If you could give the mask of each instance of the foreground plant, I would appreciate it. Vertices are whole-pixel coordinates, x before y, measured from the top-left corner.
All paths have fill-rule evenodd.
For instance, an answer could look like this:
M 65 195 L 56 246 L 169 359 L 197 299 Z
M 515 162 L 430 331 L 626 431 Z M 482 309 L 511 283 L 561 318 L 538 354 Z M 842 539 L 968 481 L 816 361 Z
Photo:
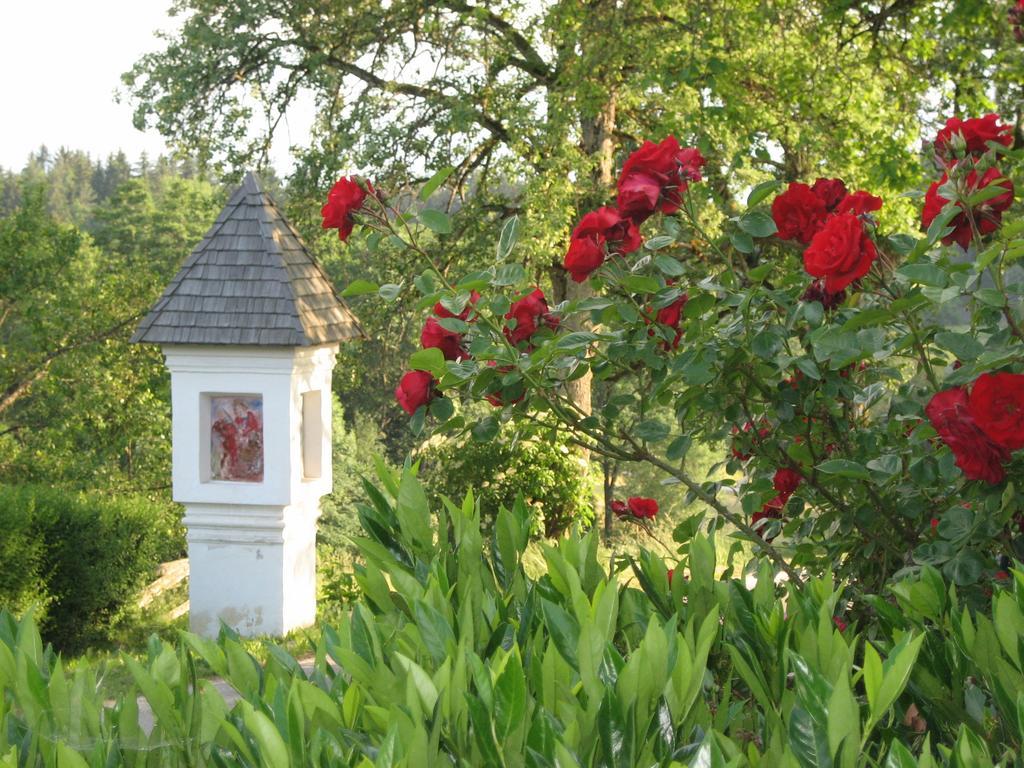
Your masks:
M 878 222 L 885 201 L 834 178 L 787 185 L 767 181 L 748 193 L 748 209 L 712 232 L 701 222 L 712 198 L 701 182 L 705 159 L 672 138 L 642 146 L 624 162 L 615 203 L 586 214 L 572 232 L 563 263 L 575 281 L 589 280 L 595 296 L 553 306 L 512 257 L 522 224 L 514 217 L 502 225 L 494 265 L 455 281 L 447 277 L 432 255 L 451 226 L 445 213 L 425 208 L 395 209 L 370 186 L 355 219 L 377 232 L 362 242 L 370 246 L 384 234 L 421 256 L 425 270 L 411 282 L 433 312 L 396 394 L 418 433 L 430 416 L 434 431 L 491 439 L 501 422 L 514 421 L 522 431 L 561 433 L 581 448 L 617 461 L 650 463 L 709 513 L 712 529 L 726 523 L 797 583 L 808 573 L 836 572 L 860 590 L 876 591 L 890 578 L 936 565 L 980 606 L 1003 557 L 1024 555 L 1016 487 L 1024 424 L 1015 410 L 1024 368 L 1018 284 L 1007 278 L 1009 268 L 1024 252 L 1024 224 L 1015 212 L 1013 176 L 1024 154 L 1011 148 L 1012 132 L 994 114 L 984 118 L 949 121 L 932 145 L 942 177 L 929 188 L 922 216 L 924 236 L 885 233 Z M 731 442 L 732 451 L 716 468 L 727 475 L 714 483 L 687 473 L 684 459 L 692 443 Z M 589 375 L 602 385 L 608 396 L 589 413 L 570 397 L 571 381 Z M 498 410 L 488 419 L 466 419 L 457 403 L 484 398 Z M 407 288 L 356 283 L 348 294 L 376 291 L 391 299 Z M 424 190 L 431 193 L 444 179 L 443 171 Z
M 184 633 L 174 646 L 152 639 L 143 660 L 124 659 L 136 688 L 107 702 L 102 668 L 79 662 L 69 674 L 61 658 L 42 648 L 32 620 L 0 613 L 0 765 L 19 766 L 439 766 L 921 766 L 1020 765 L 1024 701 L 1019 635 L 1024 627 L 1024 573 L 1017 572 L 995 594 L 995 619 L 970 615 L 936 570 L 927 568 L 885 597 L 869 598 L 876 617 L 870 626 L 845 622 L 848 593 L 826 578 L 778 591 L 765 563 L 752 590 L 740 579 L 718 578 L 713 540 L 697 534 L 671 580 L 661 559 L 645 552 L 621 574 L 607 573 L 597 563 L 597 535 L 574 532 L 542 550 L 548 573 L 532 579 L 521 568 L 531 523 L 523 505 L 499 513 L 489 542 L 482 539 L 478 509 L 471 496 L 431 511 L 413 470 L 381 471 L 381 486 L 366 485 L 371 504 L 359 510 L 366 536 L 356 541 L 366 562 L 355 574 L 363 593 L 343 622 L 311 636 L 316 660 L 305 668 L 278 646 L 268 645 L 261 665 L 226 628 L 216 642 Z M 211 673 L 229 682 L 240 698 L 229 705 L 208 678 Z M 154 713 L 152 729 L 140 727 L 138 694 Z

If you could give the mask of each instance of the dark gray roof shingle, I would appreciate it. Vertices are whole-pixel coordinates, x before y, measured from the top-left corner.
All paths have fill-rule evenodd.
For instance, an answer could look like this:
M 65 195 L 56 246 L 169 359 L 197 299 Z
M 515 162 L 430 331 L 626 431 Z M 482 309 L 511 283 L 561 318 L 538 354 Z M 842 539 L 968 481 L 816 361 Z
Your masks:
M 364 336 L 361 326 L 342 299 L 338 297 L 329 279 L 253 174 L 248 173 L 210 229 L 134 333 L 132 343 L 227 345 L 308 346 L 333 343 Z

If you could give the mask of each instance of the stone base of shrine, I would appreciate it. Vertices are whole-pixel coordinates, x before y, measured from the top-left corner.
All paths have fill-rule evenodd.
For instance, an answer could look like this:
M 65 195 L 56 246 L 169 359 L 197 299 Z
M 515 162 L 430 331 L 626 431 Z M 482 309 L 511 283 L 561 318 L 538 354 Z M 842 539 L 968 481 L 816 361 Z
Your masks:
M 188 530 L 190 625 L 191 631 L 206 637 L 216 637 L 222 623 L 244 636 L 270 635 L 279 636 L 314 623 L 316 616 L 316 522 L 319 515 L 318 502 L 285 506 L 186 504 L 184 523 Z

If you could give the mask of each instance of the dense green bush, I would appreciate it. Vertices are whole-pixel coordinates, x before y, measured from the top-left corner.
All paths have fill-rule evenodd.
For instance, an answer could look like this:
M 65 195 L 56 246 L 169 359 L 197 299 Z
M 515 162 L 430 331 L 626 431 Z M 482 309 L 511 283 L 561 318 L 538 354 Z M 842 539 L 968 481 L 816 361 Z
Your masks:
M 39 486 L 0 486 L 0 552 L 4 565 L 0 574 L 0 605 L 22 608 L 31 603 L 36 605 L 43 637 L 63 651 L 73 653 L 110 640 L 112 627 L 131 607 L 139 589 L 152 574 L 162 550 L 166 550 L 167 508 L 142 499 L 101 497 Z
M 507 429 L 501 438 L 486 442 L 479 442 L 468 438 L 447 440 L 426 450 L 423 458 L 425 482 L 434 494 L 433 501 L 438 503 L 442 497 L 461 498 L 472 489 L 480 506 L 482 521 L 486 528 L 492 524 L 501 508 L 511 508 L 520 494 L 532 516 L 531 531 L 548 536 L 558 535 L 576 520 L 588 525 L 594 518 L 593 504 L 594 486 L 577 451 L 572 450 L 566 441 L 554 437 L 546 440 L 517 437 L 512 429 Z
M 177 647 L 152 639 L 144 660 L 124 659 L 137 689 L 119 695 L 111 708 L 97 666 L 80 663 L 70 679 L 56 655 L 42 649 L 29 617 L 19 624 L 8 614 L 0 614 L 0 765 L 11 766 L 418 766 L 815 766 L 957 767 L 1020 766 L 1024 733 L 1024 682 L 1020 640 L 1024 626 L 1024 573 L 1016 572 L 993 594 L 994 619 L 965 609 L 938 571 L 929 567 L 888 594 L 851 607 L 831 578 L 778 587 L 766 563 L 753 588 L 716 568 L 713 540 L 697 534 L 681 564 L 648 555 L 620 563 L 621 573 L 608 573 L 597 564 L 597 531 L 542 546 L 548 572 L 536 580 L 525 575 L 520 562 L 529 537 L 529 514 L 523 506 L 499 512 L 489 542 L 481 534 L 478 504 L 443 504 L 432 519 L 424 490 L 409 470 L 382 476 L 382 489 L 365 488 L 373 503 L 360 509 L 366 536 L 358 542 L 367 564 L 356 573 L 364 594 L 352 611 L 316 639 L 315 663 L 308 672 L 279 647 L 270 645 L 262 666 L 227 629 L 216 642 L 185 634 Z M 196 675 L 201 662 L 234 686 L 242 700 L 229 706 L 216 688 Z M 136 694 L 144 696 L 156 717 L 152 732 L 141 730 Z

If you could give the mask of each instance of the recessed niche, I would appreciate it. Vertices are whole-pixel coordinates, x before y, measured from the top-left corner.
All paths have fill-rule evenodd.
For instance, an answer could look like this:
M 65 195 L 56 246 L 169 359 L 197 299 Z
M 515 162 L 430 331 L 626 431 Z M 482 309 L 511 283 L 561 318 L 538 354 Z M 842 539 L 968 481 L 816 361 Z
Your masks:
M 301 437 L 303 476 L 307 480 L 320 478 L 322 473 L 323 445 L 322 394 L 318 389 L 302 393 Z
M 200 454 L 203 460 L 202 476 L 205 481 L 218 481 L 260 483 L 264 480 L 264 459 L 263 400 L 261 395 L 247 394 L 203 394 L 201 398 L 201 415 L 204 423 L 200 433 L 200 440 L 205 440 L 205 445 L 201 447 Z

